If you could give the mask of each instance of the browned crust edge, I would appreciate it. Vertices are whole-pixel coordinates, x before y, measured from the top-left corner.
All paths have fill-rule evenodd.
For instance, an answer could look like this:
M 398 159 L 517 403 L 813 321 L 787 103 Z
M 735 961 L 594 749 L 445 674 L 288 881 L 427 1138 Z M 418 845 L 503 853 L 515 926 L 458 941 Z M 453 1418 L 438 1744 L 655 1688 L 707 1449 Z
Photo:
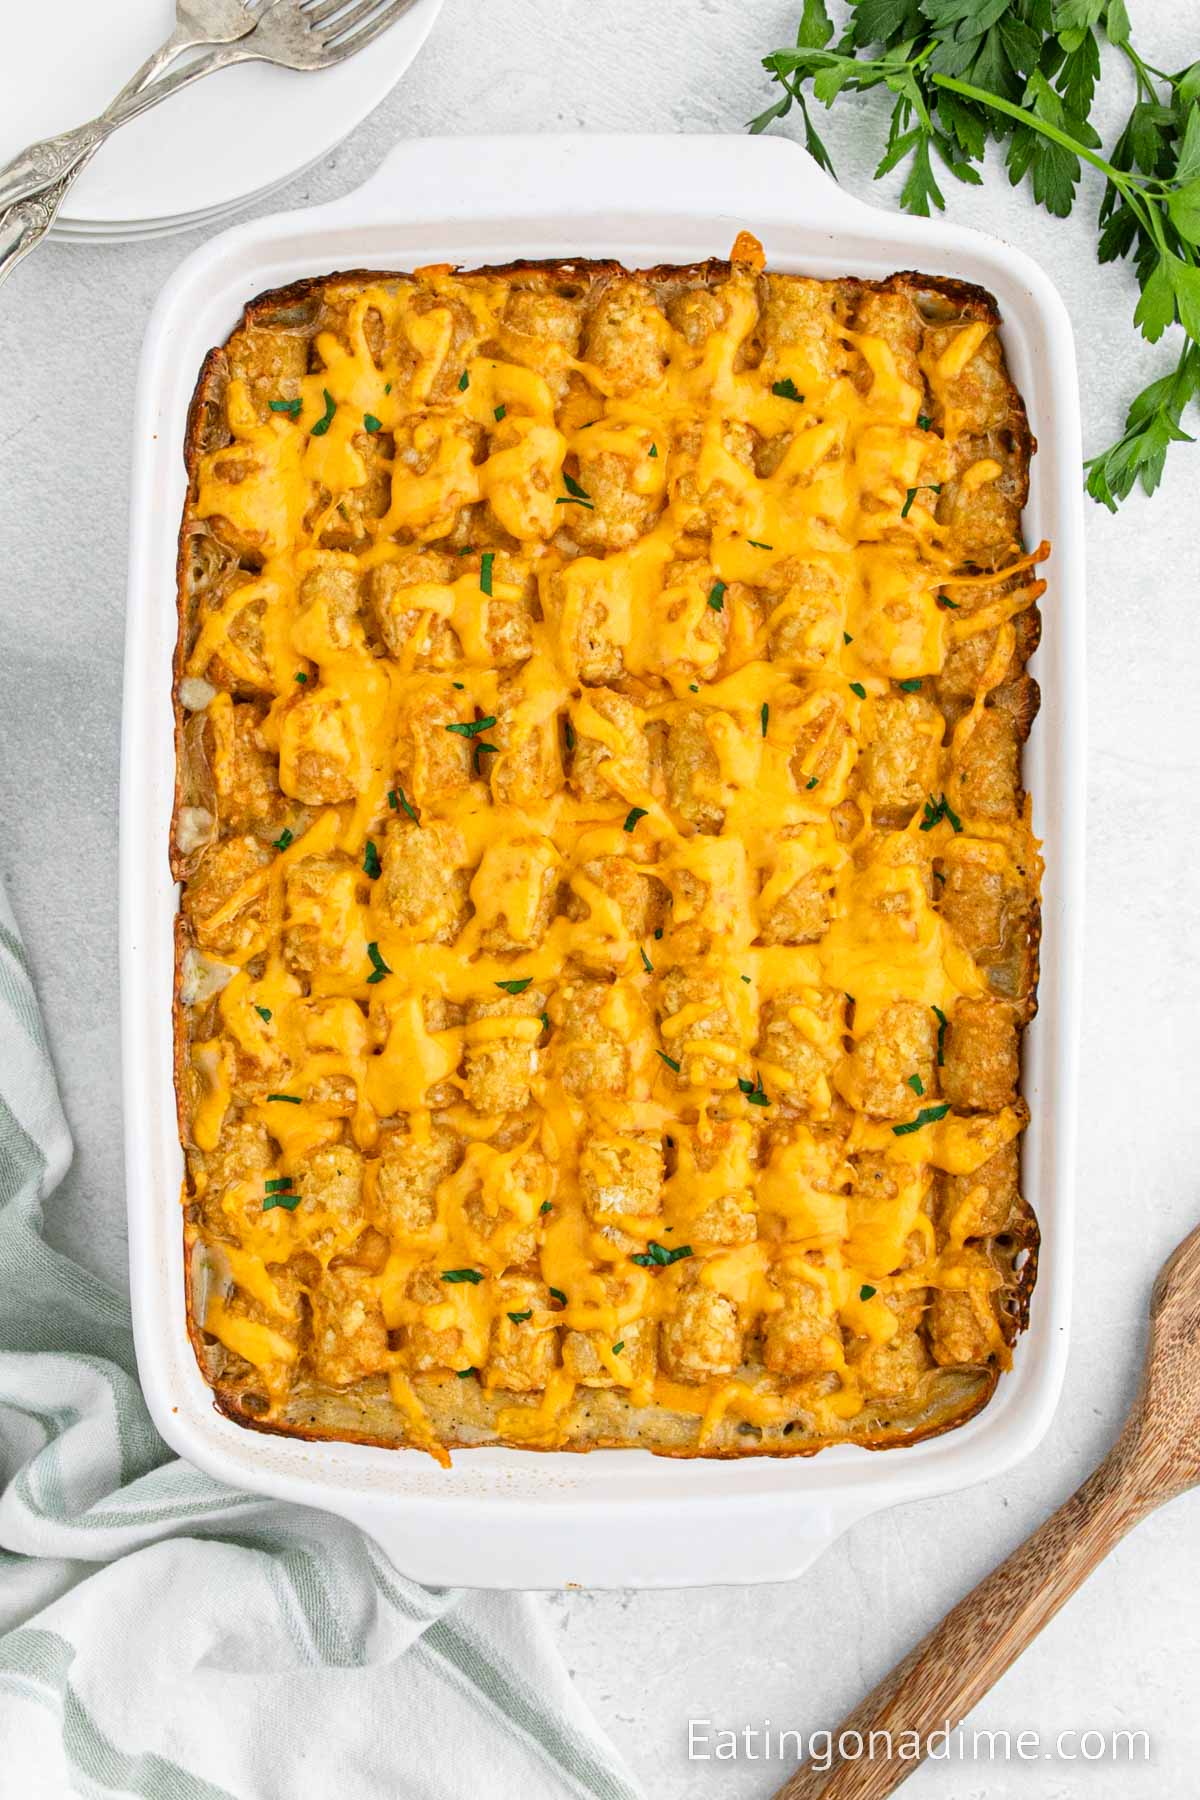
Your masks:
M 410 279 L 412 270 L 349 269 L 306 278 L 262 293 L 247 302 L 224 344 L 211 348 L 204 360 L 188 410 L 182 455 L 188 480 L 180 526 L 176 567 L 178 629 L 173 664 L 172 699 L 175 725 L 176 779 L 168 850 L 173 877 L 183 876 L 175 847 L 177 818 L 182 796 L 182 708 L 179 697 L 189 624 L 185 557 L 206 423 L 226 371 L 225 347 L 236 333 L 283 309 L 302 305 L 335 283 Z M 944 1417 L 911 1430 L 897 1429 L 790 1444 L 748 1444 L 734 1448 L 633 1446 L 672 1459 L 738 1461 L 752 1457 L 806 1458 L 846 1441 L 869 1451 L 895 1450 L 935 1439 L 967 1423 L 989 1404 L 1003 1371 L 995 1364 L 982 1369 L 978 1391 Z M 530 276 L 545 284 L 578 275 L 592 281 L 632 274 L 665 284 L 727 279 L 733 266 L 728 259 L 713 258 L 687 265 L 665 264 L 634 272 L 612 259 L 517 260 L 457 272 L 491 276 Z M 335 1433 L 303 1425 L 260 1420 L 238 1407 L 229 1389 L 207 1374 L 202 1330 L 194 1319 L 188 1263 L 187 1221 L 180 1216 L 184 1242 L 186 1328 L 216 1411 L 247 1430 L 309 1442 L 345 1442 L 392 1450 L 425 1449 L 421 1444 L 342 1429 Z M 880 280 L 851 276 L 842 278 L 859 292 L 904 290 L 935 295 L 952 304 L 961 316 L 1003 324 L 996 298 L 983 287 L 954 278 L 905 269 Z M 1009 1349 L 1027 1328 L 1039 1261 L 1041 1228 L 1026 1201 L 1007 1232 L 1022 1263 L 1000 1322 Z M 173 1079 L 181 1142 L 185 1132 L 183 1081 L 187 1050 L 186 1024 L 180 994 L 182 953 L 188 940 L 181 912 L 176 917 L 173 992 Z M 1015 450 L 1022 476 L 1021 509 L 1027 505 L 1032 457 L 1038 449 L 1023 401 L 1005 360 L 1004 371 Z M 1033 969 L 1025 1021 L 1034 1016 L 1040 971 L 1041 905 L 1036 892 L 1031 901 L 1029 932 Z M 630 1448 L 628 1440 L 598 1436 L 588 1442 L 555 1446 L 572 1455 L 597 1449 Z M 1037 684 L 1030 679 L 1030 703 L 1022 722 L 1026 737 L 1041 704 Z M 495 1447 L 490 1445 L 444 1443 L 448 1451 Z M 541 1451 L 542 1446 L 504 1443 L 504 1447 Z M 185 1171 L 182 1200 L 189 1198 Z

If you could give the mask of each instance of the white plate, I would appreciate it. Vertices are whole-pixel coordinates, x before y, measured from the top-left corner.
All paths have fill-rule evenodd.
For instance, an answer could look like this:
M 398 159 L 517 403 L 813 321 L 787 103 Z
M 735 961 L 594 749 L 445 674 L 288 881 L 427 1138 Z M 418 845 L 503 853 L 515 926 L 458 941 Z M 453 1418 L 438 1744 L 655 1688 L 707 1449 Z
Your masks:
M 121 992 L 132 1309 L 141 1382 L 156 1426 L 177 1452 L 229 1484 L 338 1512 L 373 1534 L 403 1572 L 430 1583 L 487 1587 L 658 1586 L 779 1580 L 797 1575 L 849 1524 L 877 1509 L 1000 1477 L 1034 1448 L 1050 1424 L 1065 1368 L 1071 1267 L 1085 792 L 1082 484 L 1078 388 L 1069 315 L 1048 278 L 1024 251 L 948 222 L 881 213 L 835 187 L 794 144 L 774 137 L 540 137 L 402 142 L 364 188 L 327 206 L 243 223 L 202 246 L 169 279 L 147 329 L 135 413 L 121 794 Z M 1046 840 L 1040 1008 L 1024 1039 L 1024 1086 L 1034 1118 L 1023 1145 L 1024 1190 L 1040 1218 L 1044 1241 L 1029 1326 L 991 1404 L 962 1428 L 912 1447 L 877 1453 L 842 1445 L 811 1459 L 673 1460 L 638 1450 L 536 1454 L 495 1447 L 455 1453 L 450 1471 L 420 1453 L 252 1433 L 217 1413 L 186 1334 L 179 1192 L 182 1169 L 172 1082 L 173 925 L 179 899 L 166 863 L 174 777 L 171 696 L 176 538 L 186 483 L 181 451 L 190 396 L 204 353 L 233 329 L 247 295 L 314 273 L 365 267 L 403 269 L 430 262 L 497 263 L 517 257 L 615 256 L 639 266 L 725 254 L 742 225 L 759 234 L 773 266 L 825 276 L 919 268 L 982 283 L 998 296 L 1007 356 L 1039 443 L 1024 522 L 1029 541 L 1052 540 L 1044 637 L 1034 664 L 1044 700 L 1025 758 L 1037 832 Z
M 104 226 L 109 237 L 133 236 L 138 226 L 151 223 L 157 232 L 188 229 L 198 215 L 229 209 L 284 182 L 335 146 L 382 100 L 417 54 L 441 7 L 442 0 L 417 0 L 374 44 L 335 69 L 302 74 L 251 62 L 208 77 L 124 128 L 102 149 L 71 191 L 61 221 L 65 228 Z M 123 0 L 119 6 L 96 6 L 93 0 L 38 0 L 38 5 L 7 8 L 0 71 L 0 163 L 29 143 L 80 123 L 102 110 L 173 27 L 172 0 Z

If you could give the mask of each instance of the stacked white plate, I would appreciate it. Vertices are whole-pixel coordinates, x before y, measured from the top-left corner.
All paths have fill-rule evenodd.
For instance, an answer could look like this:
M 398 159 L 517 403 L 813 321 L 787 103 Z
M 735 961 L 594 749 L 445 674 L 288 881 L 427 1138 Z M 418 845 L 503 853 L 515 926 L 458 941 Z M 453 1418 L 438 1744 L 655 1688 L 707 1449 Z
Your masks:
M 380 102 L 418 53 L 443 0 L 416 0 L 371 46 L 333 69 L 303 74 L 249 62 L 211 75 L 123 128 L 104 146 L 70 191 L 54 228 L 55 236 L 80 241 L 121 241 L 164 235 L 223 220 L 281 186 L 330 151 Z M 123 0 L 120 6 L 98 8 L 92 0 L 40 0 L 4 20 L 5 51 L 0 61 L 0 164 L 29 143 L 80 123 L 104 109 L 135 70 L 171 32 L 174 22 L 173 0 Z

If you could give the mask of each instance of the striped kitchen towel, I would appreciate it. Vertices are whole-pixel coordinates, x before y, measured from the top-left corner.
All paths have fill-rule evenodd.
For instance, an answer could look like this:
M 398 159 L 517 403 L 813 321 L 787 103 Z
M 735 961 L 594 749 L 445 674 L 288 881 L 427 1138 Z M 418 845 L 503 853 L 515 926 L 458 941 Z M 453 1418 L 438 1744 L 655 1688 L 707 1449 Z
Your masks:
M 398 1574 L 369 1538 L 336 1517 L 231 1491 L 171 1456 L 151 1425 L 138 1388 L 126 1301 L 42 1238 L 42 1204 L 66 1171 L 72 1151 L 26 956 L 0 888 L 0 1746 L 0 1797 L 28 1800 L 74 1794 L 172 1800 L 492 1800 L 493 1796 L 638 1800 L 639 1790 L 571 1686 L 535 1597 L 427 1590 Z

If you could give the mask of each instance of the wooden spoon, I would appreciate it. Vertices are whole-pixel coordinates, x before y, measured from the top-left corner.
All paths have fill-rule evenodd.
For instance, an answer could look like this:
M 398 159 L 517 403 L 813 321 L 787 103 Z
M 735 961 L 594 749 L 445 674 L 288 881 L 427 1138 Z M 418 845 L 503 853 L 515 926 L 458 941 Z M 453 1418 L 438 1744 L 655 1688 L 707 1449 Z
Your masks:
M 1140 1390 L 1114 1448 L 1082 1486 L 999 1567 L 956 1605 L 845 1720 L 834 1737 L 836 1761 L 824 1771 L 805 1763 L 778 1791 L 774 1800 L 883 1800 L 917 1768 L 914 1732 L 924 1747 L 933 1731 L 958 1725 L 1125 1534 L 1152 1510 L 1200 1482 L 1200 1232 L 1198 1228 L 1177 1248 L 1160 1273 L 1151 1298 L 1149 1343 Z M 865 1749 L 870 1733 L 890 1731 L 894 1755 L 868 1760 Z M 839 1734 L 852 1733 L 849 1759 L 837 1755 Z

